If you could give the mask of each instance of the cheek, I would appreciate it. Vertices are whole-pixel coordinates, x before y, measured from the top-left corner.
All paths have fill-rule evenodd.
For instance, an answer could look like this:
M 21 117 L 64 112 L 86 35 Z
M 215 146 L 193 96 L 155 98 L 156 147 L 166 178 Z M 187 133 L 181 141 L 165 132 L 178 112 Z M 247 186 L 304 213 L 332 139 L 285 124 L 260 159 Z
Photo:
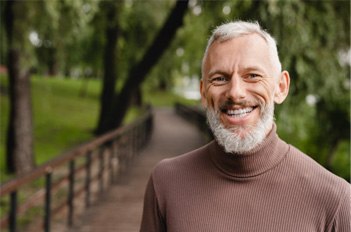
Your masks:
M 254 96 L 255 98 L 259 99 L 260 102 L 266 105 L 272 103 L 274 99 L 273 100 L 274 94 L 274 85 L 273 85 L 267 81 L 263 82 L 263 81 L 259 83 L 257 83 L 257 85 L 250 91 Z
M 213 96 L 214 95 L 207 95 L 206 98 L 207 107 L 214 109 L 216 108 L 215 99 Z
M 211 88 L 211 86 L 209 86 L 206 90 L 204 94 L 204 97 L 206 102 L 206 106 L 213 109 L 218 109 L 218 107 L 220 103 L 221 91 L 218 91 L 219 90 L 217 89 Z M 216 90 L 218 90 L 217 91 L 213 91 Z

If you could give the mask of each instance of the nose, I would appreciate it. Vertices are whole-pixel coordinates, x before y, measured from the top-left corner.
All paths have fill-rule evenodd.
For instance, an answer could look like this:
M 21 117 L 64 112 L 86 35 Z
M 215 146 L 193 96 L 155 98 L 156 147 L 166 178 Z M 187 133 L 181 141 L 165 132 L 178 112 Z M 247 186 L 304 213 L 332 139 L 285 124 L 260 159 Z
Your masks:
M 226 97 L 234 102 L 240 101 L 240 100 L 244 99 L 246 94 L 245 83 L 243 83 L 243 80 L 237 75 L 233 75 L 228 86 L 228 88 L 226 92 Z

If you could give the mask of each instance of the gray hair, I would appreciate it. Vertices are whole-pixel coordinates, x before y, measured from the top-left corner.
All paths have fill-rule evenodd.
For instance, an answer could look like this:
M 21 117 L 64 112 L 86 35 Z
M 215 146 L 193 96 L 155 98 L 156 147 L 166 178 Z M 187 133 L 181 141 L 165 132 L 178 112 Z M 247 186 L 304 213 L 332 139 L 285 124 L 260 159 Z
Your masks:
M 257 21 L 255 22 L 236 21 L 232 22 L 226 23 L 217 27 L 213 32 L 207 44 L 203 58 L 202 63 L 202 77 L 204 76 L 203 72 L 206 58 L 207 58 L 209 47 L 216 41 L 224 42 L 225 41 L 242 36 L 252 34 L 256 34 L 262 37 L 266 42 L 269 48 L 270 52 L 271 60 L 274 67 L 280 72 L 282 68 L 278 53 L 276 42 L 275 40 L 269 33 L 262 29 Z

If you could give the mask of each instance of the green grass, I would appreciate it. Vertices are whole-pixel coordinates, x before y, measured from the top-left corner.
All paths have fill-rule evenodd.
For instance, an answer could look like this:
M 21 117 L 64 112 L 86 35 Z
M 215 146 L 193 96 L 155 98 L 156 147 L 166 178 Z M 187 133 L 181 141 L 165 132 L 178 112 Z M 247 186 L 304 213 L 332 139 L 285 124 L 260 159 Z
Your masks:
M 87 83 L 82 80 L 58 78 L 47 78 L 40 76 L 32 76 L 31 82 L 32 102 L 33 105 L 34 147 L 35 160 L 37 165 L 43 164 L 73 147 L 92 138 L 97 121 L 99 106 L 99 98 L 101 83 L 99 80 L 89 80 Z M 6 92 L 7 88 L 7 77 L 0 75 L 0 86 L 1 90 L 0 95 L 0 176 L 1 182 L 11 177 L 5 174 L 5 142 L 8 119 L 8 96 Z M 186 100 L 170 92 L 146 90 L 151 88 L 147 86 L 144 90 L 144 102 L 157 106 L 172 106 L 176 102 L 180 102 L 193 105 L 198 104 L 198 101 Z M 124 121 L 126 124 L 130 122 L 142 113 L 140 109 L 132 107 L 128 112 Z
M 95 80 L 89 80 L 86 86 L 82 80 L 65 79 L 59 78 L 47 78 L 32 76 L 32 91 L 34 150 L 36 163 L 41 164 L 53 158 L 73 146 L 89 139 L 93 136 L 92 132 L 97 121 L 98 111 L 98 99 L 100 88 L 100 82 Z M 8 96 L 1 92 L 0 107 L 1 111 L 0 128 L 0 148 L 1 176 L 4 175 L 5 166 L 5 136 L 8 118 Z M 7 78 L 1 75 L 0 80 L 1 89 L 6 89 L 7 83 Z M 84 97 L 82 93 L 83 86 L 86 91 Z
M 38 164 L 44 162 L 57 155 L 58 151 L 84 141 L 92 137 L 92 131 L 97 120 L 98 112 L 98 94 L 100 86 L 99 82 L 90 80 L 86 94 L 83 98 L 79 92 L 83 81 L 64 79 L 49 79 L 44 81 L 41 79 L 33 79 L 33 102 L 35 142 L 38 146 L 35 147 L 36 154 L 38 154 L 37 159 Z

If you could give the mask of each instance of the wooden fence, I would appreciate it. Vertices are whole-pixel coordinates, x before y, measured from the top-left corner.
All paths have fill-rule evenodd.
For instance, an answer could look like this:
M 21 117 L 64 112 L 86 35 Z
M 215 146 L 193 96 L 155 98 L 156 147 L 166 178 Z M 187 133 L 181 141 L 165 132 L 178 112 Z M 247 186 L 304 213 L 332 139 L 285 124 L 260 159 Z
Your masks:
M 95 202 L 111 184 L 116 182 L 121 175 L 127 168 L 133 158 L 138 152 L 147 142 L 150 137 L 153 119 L 151 109 L 148 112 L 133 123 L 103 135 L 70 151 L 24 175 L 11 180 L 5 183 L 0 186 L 0 214 L 1 218 L 0 225 L 1 231 L 53 231 L 53 221 L 65 226 L 72 226 L 76 217 L 85 209 Z

